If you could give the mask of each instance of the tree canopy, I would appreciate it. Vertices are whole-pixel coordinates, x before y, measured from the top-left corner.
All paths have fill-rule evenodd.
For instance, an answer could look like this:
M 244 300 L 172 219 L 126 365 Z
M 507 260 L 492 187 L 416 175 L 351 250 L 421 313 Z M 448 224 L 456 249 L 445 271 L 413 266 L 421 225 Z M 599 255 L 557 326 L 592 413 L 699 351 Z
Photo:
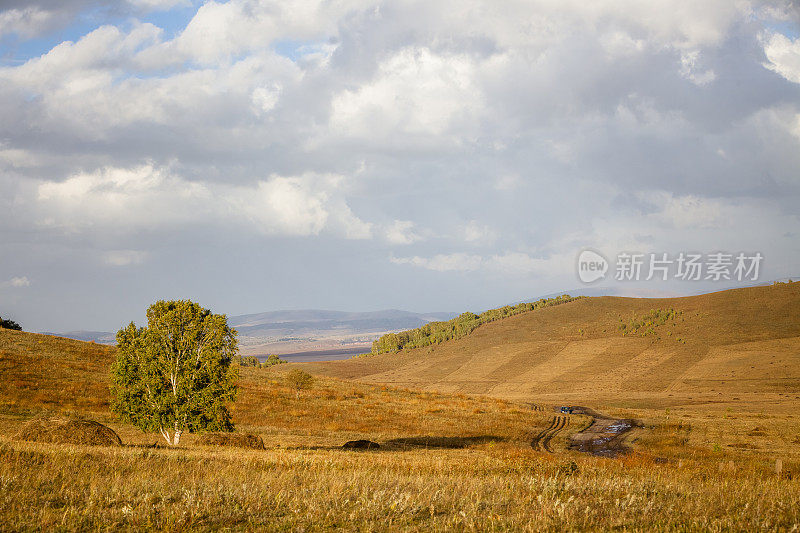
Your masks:
M 112 410 L 122 419 L 146 431 L 159 431 L 170 445 L 178 445 L 182 432 L 211 431 L 232 431 L 233 423 L 226 405 L 236 398 L 238 373 L 238 349 L 237 332 L 228 326 L 226 316 L 212 313 L 192 301 L 158 301 L 147 309 L 147 327 L 139 328 L 132 322 L 117 333 L 118 356 L 112 367 Z
M 525 303 L 488 310 L 478 315 L 471 312 L 466 312 L 448 321 L 438 322 L 431 322 L 415 329 L 394 333 L 385 334 L 373 342 L 372 353 L 376 354 L 397 352 L 404 349 L 418 348 L 437 344 L 450 340 L 464 337 L 482 324 L 522 313 L 569 302 L 579 298 L 565 294 L 554 298 L 542 299 L 535 302 Z
M 2 319 L 0 316 L 0 328 L 21 331 L 22 327 L 16 322 L 12 320 L 8 319 Z

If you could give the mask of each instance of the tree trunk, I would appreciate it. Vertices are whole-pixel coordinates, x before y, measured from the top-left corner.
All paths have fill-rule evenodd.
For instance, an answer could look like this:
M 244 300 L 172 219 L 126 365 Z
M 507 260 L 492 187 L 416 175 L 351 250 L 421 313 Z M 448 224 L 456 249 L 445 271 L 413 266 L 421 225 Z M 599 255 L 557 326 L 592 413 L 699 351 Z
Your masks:
M 168 431 L 163 428 L 160 428 L 160 432 L 163 437 L 167 442 L 168 445 L 172 446 L 172 440 L 170 436 Z
M 160 432 L 166 441 L 169 446 L 178 446 L 182 432 L 182 430 L 176 429 L 173 435 L 171 437 L 169 431 L 163 428 L 160 428 Z

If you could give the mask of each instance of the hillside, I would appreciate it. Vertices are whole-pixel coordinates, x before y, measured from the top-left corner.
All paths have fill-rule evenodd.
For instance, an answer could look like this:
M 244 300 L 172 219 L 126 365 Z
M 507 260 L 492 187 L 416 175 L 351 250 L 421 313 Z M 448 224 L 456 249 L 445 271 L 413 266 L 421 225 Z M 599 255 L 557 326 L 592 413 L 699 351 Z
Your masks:
M 598 400 L 621 402 L 645 399 L 666 404 L 681 401 L 710 401 L 715 397 L 731 401 L 752 393 L 766 394 L 764 400 L 794 397 L 800 386 L 800 283 L 787 283 L 680 298 L 660 299 L 640 299 L 613 297 L 585 298 L 558 306 L 532 311 L 481 326 L 467 337 L 428 347 L 349 360 L 305 365 L 310 372 L 369 382 L 450 392 L 478 393 L 513 399 Z M 633 333 L 636 322 L 646 322 L 652 310 L 674 310 L 675 316 L 660 324 L 642 326 Z
M 0 408 L 5 413 L 22 413 L 47 409 L 61 411 L 79 411 L 87 413 L 105 412 L 108 408 L 109 369 L 117 348 L 87 342 L 46 335 L 0 329 Z
M 267 368 L 241 367 L 240 372 L 240 395 L 231 408 L 237 428 L 256 430 L 282 444 L 305 441 L 308 435 L 315 435 L 316 443 L 339 443 L 362 436 L 397 438 L 419 435 L 415 429 L 422 426 L 438 435 L 461 436 L 499 435 L 503 439 L 526 434 L 532 426 L 545 422 L 546 415 L 521 410 L 509 402 L 483 397 L 446 396 L 407 390 L 394 390 L 332 379 L 318 378 L 311 389 L 298 397 L 293 389 L 283 383 L 280 375 Z M 89 417 L 111 425 L 127 442 L 148 443 L 163 442 L 159 435 L 142 433 L 131 426 L 119 423 L 110 412 L 110 368 L 116 353 L 116 347 L 33 333 L 0 329 L 0 437 L 12 434 L 22 421 L 45 411 Z M 476 412 L 491 414 L 472 421 Z M 191 443 L 194 437 L 190 434 L 185 441 Z

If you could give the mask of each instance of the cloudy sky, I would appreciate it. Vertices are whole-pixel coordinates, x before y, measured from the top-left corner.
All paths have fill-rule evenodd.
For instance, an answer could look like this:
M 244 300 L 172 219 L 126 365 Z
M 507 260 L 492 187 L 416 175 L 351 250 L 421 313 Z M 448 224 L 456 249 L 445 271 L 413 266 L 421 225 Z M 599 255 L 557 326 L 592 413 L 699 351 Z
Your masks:
M 0 0 L 0 316 L 13 318 L 29 330 L 116 329 L 160 298 L 191 298 L 216 311 L 232 314 L 289 308 L 448 310 L 482 309 L 580 286 L 575 270 L 577 252 L 588 246 L 610 257 L 620 252 L 762 252 L 764 280 L 800 274 L 800 7 L 787 0 L 597 0 L 453 1 L 299 0 L 204 2 L 185 0 Z M 711 285 L 651 282 L 647 290 L 686 293 Z

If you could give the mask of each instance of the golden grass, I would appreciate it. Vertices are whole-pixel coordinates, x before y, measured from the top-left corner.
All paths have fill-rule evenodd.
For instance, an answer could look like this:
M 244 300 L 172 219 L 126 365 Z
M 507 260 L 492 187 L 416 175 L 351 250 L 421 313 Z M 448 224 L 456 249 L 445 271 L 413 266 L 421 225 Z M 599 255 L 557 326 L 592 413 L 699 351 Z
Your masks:
M 257 435 L 249 433 L 239 433 L 234 432 L 230 433 L 202 433 L 197 440 L 197 444 L 207 446 L 219 446 L 254 449 L 259 450 L 265 449 L 263 439 Z
M 520 531 L 610 529 L 649 530 L 790 530 L 800 522 L 800 487 L 795 480 L 776 475 L 764 461 L 753 460 L 720 469 L 717 465 L 698 460 L 659 464 L 643 456 L 614 461 L 584 457 L 545 456 L 524 448 L 506 445 L 463 450 L 457 449 L 351 452 L 335 449 L 209 451 L 205 449 L 96 449 L 15 443 L 0 446 L 0 502 L 2 523 L 6 529 L 119 530 L 161 529 L 205 530 L 209 529 L 306 531 L 323 529 L 445 531 Z
M 499 439 L 525 439 L 536 425 L 546 422 L 547 414 L 532 413 L 529 408 L 503 400 L 478 396 L 446 395 L 436 393 L 367 385 L 329 378 L 319 378 L 310 389 L 300 391 L 299 398 L 294 388 L 284 380 L 282 372 L 263 369 L 243 370 L 240 379 L 242 391 L 232 411 L 236 425 L 245 428 L 258 428 L 276 432 L 280 428 L 290 429 L 295 435 L 341 435 L 354 438 L 381 439 L 429 435 L 460 436 L 493 436 Z
M 614 415 L 641 419 L 647 429 L 635 430 L 635 454 L 616 461 L 567 452 L 563 434 L 553 441 L 554 454 L 532 450 L 529 439 L 548 424 L 553 411 L 499 399 L 394 389 L 320 377 L 299 399 L 278 371 L 251 369 L 243 371 L 244 391 L 234 413 L 240 431 L 263 437 L 266 450 L 204 446 L 202 436 L 187 435 L 179 449 L 164 448 L 157 435 L 147 435 L 112 421 L 127 446 L 120 448 L 29 443 L 13 439 L 13 428 L 24 423 L 23 417 L 6 415 L 0 436 L 0 521 L 5 529 L 118 530 L 161 529 L 301 530 L 336 529 L 357 530 L 468 531 L 625 529 L 636 530 L 743 530 L 791 528 L 800 523 L 800 459 L 790 439 L 797 435 L 797 426 L 790 414 L 760 414 L 726 409 L 715 413 L 684 410 L 610 409 Z M 341 449 L 343 442 L 361 438 L 378 441 L 382 448 L 355 452 Z M 575 432 L 587 423 L 587 417 L 571 415 L 570 428 Z M 757 438 L 756 449 L 739 449 L 732 444 Z M 774 473 L 775 458 L 783 458 L 783 473 Z M 764 436 L 747 436 L 755 426 L 763 428 Z
M 1 329 L 0 331 L 0 412 L 13 413 L 30 413 L 45 410 L 56 412 L 78 411 L 90 415 L 107 412 L 109 405 L 110 365 L 113 360 L 116 348 L 58 337 Z

